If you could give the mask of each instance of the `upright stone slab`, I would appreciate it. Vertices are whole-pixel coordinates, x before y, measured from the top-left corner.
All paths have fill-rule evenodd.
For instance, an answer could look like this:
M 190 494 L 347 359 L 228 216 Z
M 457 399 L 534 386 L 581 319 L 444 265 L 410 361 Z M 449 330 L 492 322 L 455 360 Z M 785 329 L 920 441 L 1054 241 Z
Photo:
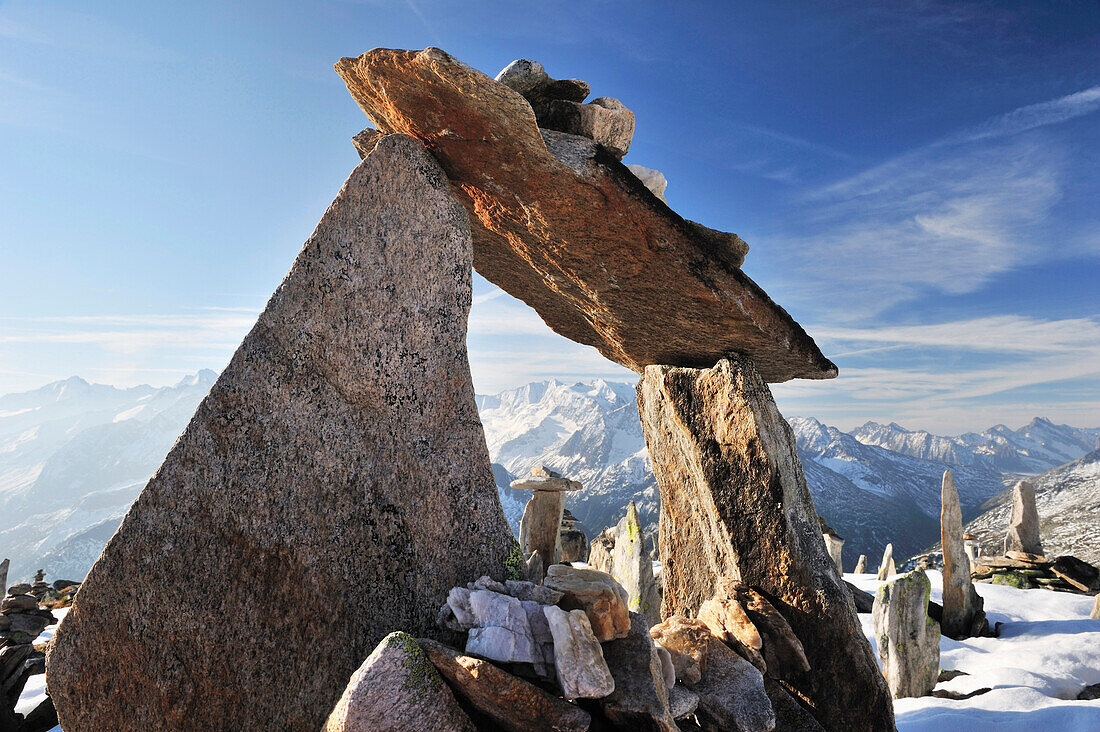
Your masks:
M 862 574 L 866 573 L 866 568 L 867 558 L 865 554 L 860 554 L 855 567 L 854 572 L 856 574 Z
M 965 550 L 960 502 L 951 471 L 944 471 L 941 488 L 941 543 L 943 554 L 943 610 L 941 623 L 942 633 L 955 640 L 981 634 L 987 626 L 983 608 L 984 602 L 972 585 L 970 561 Z
M 6 582 L 10 564 L 10 559 L 6 558 L 0 563 L 0 596 L 4 595 L 7 587 Z
M 320 729 L 352 674 L 375 645 L 393 629 L 433 635 L 434 617 L 451 587 L 487 573 L 503 579 L 506 559 L 519 557 L 499 502 L 477 410 L 464 343 L 471 296 L 471 243 L 467 218 L 435 160 L 409 136 L 386 136 L 352 173 L 237 352 L 94 566 L 56 636 L 48 664 L 51 691 L 65 732 L 117 729 Z
M 873 621 L 883 673 L 894 698 L 917 697 L 929 694 L 937 682 L 939 670 L 939 652 L 940 632 L 938 624 L 928 614 L 930 583 L 924 571 L 917 569 L 881 586 L 876 593 L 873 611 Z
M 877 575 L 878 581 L 884 581 L 895 572 L 892 543 L 888 543 L 885 548 Z
M 1010 520 L 1004 543 L 1005 552 L 1014 551 L 1040 555 L 1044 554 L 1040 538 L 1038 513 L 1036 508 L 1034 487 L 1026 480 L 1017 482 L 1013 490 L 1013 499 Z
M 706 370 L 660 366 L 648 367 L 638 386 L 639 410 L 655 475 L 661 490 L 660 538 L 664 586 L 663 617 L 678 613 L 692 617 L 704 601 L 714 596 L 722 579 L 737 579 L 767 596 L 802 641 L 811 671 L 785 679 L 813 705 L 816 718 L 828 729 L 863 730 L 894 730 L 890 697 L 835 564 L 826 551 L 790 429 L 778 411 L 767 387 L 748 358 L 731 357 Z
M 623 587 L 627 592 L 628 598 L 627 603 L 629 611 L 641 614 L 651 626 L 661 622 L 661 599 L 653 576 L 652 563 L 645 548 L 645 541 L 635 503 L 631 501 L 628 505 L 626 514 L 618 523 L 615 530 L 615 542 L 612 554 L 611 574 Z

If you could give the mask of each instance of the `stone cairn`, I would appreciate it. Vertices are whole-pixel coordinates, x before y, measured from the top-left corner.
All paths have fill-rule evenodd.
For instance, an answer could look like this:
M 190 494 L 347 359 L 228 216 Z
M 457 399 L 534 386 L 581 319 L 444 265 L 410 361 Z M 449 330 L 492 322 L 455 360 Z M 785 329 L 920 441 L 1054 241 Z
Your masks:
M 8 588 L 0 604 L 0 729 L 13 732 L 36 732 L 57 726 L 57 718 L 52 699 L 48 697 L 26 716 L 13 711 L 30 676 L 45 673 L 45 651 L 34 646 L 34 642 L 46 627 L 58 621 L 49 609 L 40 607 L 40 602 L 53 590 L 44 580 L 44 570 L 36 572 L 34 583 L 17 583 Z M 9 560 L 5 559 L 0 566 L 0 588 L 5 584 Z
M 589 555 L 589 546 L 587 537 L 578 525 L 578 519 L 566 508 L 563 512 L 560 532 L 561 562 L 587 562 Z
M 533 571 L 537 571 L 537 577 L 532 575 L 533 579 L 541 580 L 545 576 L 549 566 L 562 561 L 561 530 L 564 512 L 565 492 L 581 490 L 582 486 L 579 482 L 564 478 L 558 473 L 544 466 L 532 468 L 532 478 L 514 480 L 511 484 L 512 489 L 533 490 L 533 495 L 526 505 L 520 522 L 519 543 L 525 559 L 538 565 L 533 567 Z
M 697 620 L 706 601 L 729 638 L 740 638 L 736 599 L 760 635 L 760 648 L 706 639 L 708 666 L 691 692 L 699 697 L 696 715 L 709 728 L 771 730 L 781 714 L 798 720 L 783 727 L 892 731 L 892 702 L 837 566 L 826 549 L 790 429 L 775 405 L 768 383 L 838 374 L 810 336 L 741 269 L 749 248 L 739 236 L 683 219 L 662 200 L 664 178 L 624 167 L 635 119 L 621 101 L 589 95 L 584 81 L 552 79 L 535 61 L 516 61 L 493 80 L 434 47 L 420 52 L 379 48 L 335 64 L 349 91 L 377 128 L 355 136 L 362 157 L 253 328 L 88 575 L 49 655 L 50 686 L 65 732 L 145 726 L 168 730 L 318 728 L 329 718 L 379 720 L 374 729 L 406 729 L 411 705 L 430 697 L 444 707 L 425 729 L 493 728 L 493 709 L 532 716 L 508 729 L 583 728 L 593 709 L 615 727 L 671 730 L 689 695 L 677 692 L 642 614 L 630 614 L 617 582 L 558 564 L 562 498 L 543 496 L 524 533 L 529 558 L 507 531 L 476 409 L 465 346 L 473 262 L 483 277 L 530 305 L 553 330 L 637 372 L 639 415 L 661 496 L 662 616 Z M 224 629 L 222 644 L 168 642 L 202 636 L 211 606 L 242 621 Z M 500 593 L 498 584 L 545 578 L 540 588 L 563 593 L 556 604 Z M 164 612 L 142 613 L 141 601 L 155 588 L 174 597 Z M 313 600 L 336 581 L 346 587 L 340 602 L 319 613 Z M 427 691 L 412 698 L 372 684 L 379 678 Z M 457 586 L 453 607 L 439 628 L 435 611 Z M 495 664 L 529 665 L 533 684 L 503 669 Z M 474 589 L 460 584 L 483 574 L 497 584 Z M 528 661 L 492 661 L 464 649 L 473 649 Z M 584 709 L 563 698 L 599 693 Z M 462 652 L 440 644 L 466 632 Z M 524 696 L 512 679 L 543 692 Z M 243 582 L 253 593 L 225 593 Z M 455 716 L 451 698 L 470 719 Z
M 1052 559 L 1044 556 L 1040 535 L 1038 514 L 1036 508 L 1034 488 L 1028 481 L 1019 481 L 1013 488 L 1013 503 L 1002 556 L 977 555 L 971 561 L 972 579 L 976 582 L 999 584 L 1024 589 L 1044 588 L 1052 590 L 1090 594 L 1100 592 L 1100 569 L 1071 555 L 1061 555 Z
M 875 594 L 872 616 L 883 672 L 893 698 L 920 697 L 931 693 L 939 677 L 939 658 L 940 626 L 929 614 L 930 583 L 924 571 L 917 569 L 882 585 Z
M 823 518 L 819 517 L 823 539 L 826 545 L 827 551 L 840 572 L 843 573 L 842 549 L 845 540 L 837 534 L 835 530 L 828 525 Z

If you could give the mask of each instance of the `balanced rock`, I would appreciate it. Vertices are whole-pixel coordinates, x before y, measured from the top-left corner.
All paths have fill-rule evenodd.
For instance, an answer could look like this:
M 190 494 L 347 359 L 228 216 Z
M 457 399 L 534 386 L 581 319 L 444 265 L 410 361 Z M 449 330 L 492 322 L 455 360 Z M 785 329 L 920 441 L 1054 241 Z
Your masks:
M 556 100 L 550 103 L 549 112 L 540 126 L 549 129 L 580 136 L 593 140 L 602 146 L 617 159 L 622 159 L 629 150 L 634 132 L 635 122 L 634 113 L 619 100 L 611 97 L 599 97 L 588 103 L 583 103 L 561 100 Z
M 889 694 L 837 568 L 826 551 L 791 430 L 778 411 L 766 384 L 748 358 L 732 357 L 704 370 L 660 366 L 648 367 L 638 386 L 638 403 L 647 444 L 661 495 L 660 539 L 664 582 L 663 617 L 677 613 L 694 617 L 702 603 L 714 596 L 723 579 L 737 578 L 767 598 L 800 640 L 811 671 L 802 675 L 790 668 L 791 687 L 808 701 L 818 721 L 828 729 L 893 730 L 893 710 Z
M 700 682 L 693 685 L 690 690 L 699 696 L 699 702 L 696 715 L 704 729 L 719 732 L 728 730 L 740 732 L 769 732 L 775 728 L 776 720 L 775 713 L 765 689 L 763 676 L 757 669 L 716 638 L 711 637 L 709 643 L 707 670 Z
M 628 596 L 627 605 L 630 611 L 642 614 L 653 625 L 661 621 L 660 609 L 661 599 L 658 593 L 652 569 L 653 565 L 645 548 L 644 538 L 635 502 L 629 501 L 626 514 L 618 523 L 615 530 L 615 540 L 612 556 L 611 576 L 626 590 Z
M 29 594 L 32 588 L 32 586 L 28 583 L 18 583 L 9 587 L 7 593 L 9 595 L 16 595 Z
M 475 709 L 509 732 L 586 732 L 591 724 L 591 716 L 585 711 L 522 680 L 484 660 L 464 655 L 431 639 L 417 639 L 431 661 L 458 695 L 463 698 Z
M 602 698 L 615 690 L 615 682 L 604 658 L 601 646 L 593 633 L 588 617 L 583 610 L 566 611 L 556 606 L 544 606 L 543 610 L 553 637 L 554 661 L 563 694 L 567 699 L 588 698 Z
M 965 550 L 960 502 L 951 471 L 944 471 L 941 488 L 941 543 L 943 554 L 943 606 L 941 629 L 944 635 L 957 640 L 967 637 L 982 635 L 988 627 L 983 608 L 984 602 L 972 585 L 970 561 Z
M 353 144 L 360 158 L 365 159 L 373 150 L 378 141 L 385 137 L 385 134 L 376 129 L 366 128 L 352 137 Z
M 667 188 L 668 182 L 666 178 L 660 171 L 648 168 L 635 164 L 627 164 L 626 166 L 643 184 L 649 190 L 658 198 L 663 202 L 668 203 L 664 195 Z
M 883 585 L 877 591 L 872 615 L 883 672 L 893 698 L 918 697 L 929 694 L 937 683 L 939 672 L 939 652 L 940 632 L 938 624 L 927 614 L 931 585 L 923 570 L 914 570 Z
M 575 568 L 567 565 L 554 564 L 549 569 L 544 585 L 555 591 L 561 592 L 563 596 L 558 605 L 567 610 L 584 609 L 597 639 L 602 642 L 626 636 L 630 628 L 630 622 L 625 591 L 610 575 L 596 570 Z
M 884 581 L 890 576 L 896 573 L 893 557 L 893 550 L 892 543 L 888 543 L 885 548 L 877 575 L 878 581 Z
M 550 77 L 541 63 L 525 59 L 517 59 L 498 73 L 495 80 L 521 94 L 529 103 L 540 126 L 546 126 L 544 122 L 554 101 L 581 103 L 588 96 L 590 88 L 587 83 L 579 79 L 557 80 Z
M 433 634 L 436 611 L 452 586 L 486 573 L 502 578 L 517 567 L 518 550 L 503 515 L 476 406 L 465 345 L 471 294 L 471 244 L 467 218 L 438 164 L 417 140 L 391 134 L 354 170 L 252 329 L 90 572 L 56 635 L 48 663 L 50 690 L 66 732 L 147 727 L 162 730 L 320 728 L 362 659 L 394 628 Z M 196 641 L 209 637 L 213 620 L 218 623 L 218 643 Z M 150 612 L 148 597 L 172 598 Z
M 679 732 L 669 705 L 669 686 L 666 682 L 659 654 L 649 632 L 649 622 L 643 615 L 631 612 L 631 628 L 627 637 L 602 644 L 603 654 L 614 681 L 614 691 L 600 702 L 605 716 L 620 728 L 658 732 Z
M 669 687 L 669 707 L 670 713 L 676 721 L 682 720 L 694 715 L 698 707 L 699 701 L 699 696 L 680 683 Z
M 527 502 L 520 522 L 519 541 L 521 549 L 525 556 L 538 552 L 542 562 L 541 573 L 544 577 L 547 568 L 560 560 L 560 526 L 564 503 L 564 493 L 554 490 L 535 490 L 531 499 Z
M 1039 528 L 1039 519 L 1036 508 L 1034 487 L 1030 482 L 1023 480 L 1016 483 L 1014 487 L 1010 520 L 1004 543 L 1004 552 L 1016 551 L 1039 555 L 1043 554 Z
M 689 684 L 698 683 L 705 671 L 707 655 L 711 634 L 706 624 L 701 620 L 687 618 L 676 613 L 650 629 L 651 636 L 658 644 L 669 652 L 677 678 Z
M 747 247 L 741 239 L 687 222 L 658 200 L 631 172 L 589 139 L 539 128 L 530 103 L 516 91 L 463 64 L 436 47 L 418 51 L 376 49 L 335 64 L 351 95 L 380 130 L 415 135 L 439 159 L 459 200 L 466 206 L 474 225 L 475 267 L 484 277 L 532 307 L 553 330 L 576 342 L 594 346 L 609 358 L 640 373 L 650 363 L 706 367 L 733 351 L 751 355 L 766 380 L 834 377 L 837 372 L 809 336 L 740 269 Z
M 331 713 L 324 728 L 325 732 L 404 732 L 409 729 L 410 720 L 416 720 L 416 729 L 437 732 L 474 732 L 476 728 L 470 719 L 461 709 L 453 694 L 413 637 L 403 632 L 394 632 L 387 636 L 355 672 Z
M 795 679 L 809 671 L 811 667 L 803 645 L 786 619 L 762 594 L 744 584 L 726 580 L 720 586 L 721 595 L 733 598 L 745 611 L 748 617 L 763 638 L 763 654 L 772 677 L 788 680 Z M 755 659 L 749 657 L 750 662 Z
M 867 558 L 865 554 L 860 554 L 854 569 L 854 573 L 858 574 L 862 574 L 866 573 Z

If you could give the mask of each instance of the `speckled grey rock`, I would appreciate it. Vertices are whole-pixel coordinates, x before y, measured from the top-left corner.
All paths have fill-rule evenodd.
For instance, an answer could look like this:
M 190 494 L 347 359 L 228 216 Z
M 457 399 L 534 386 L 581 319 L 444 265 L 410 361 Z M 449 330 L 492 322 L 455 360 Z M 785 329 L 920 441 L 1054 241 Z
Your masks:
M 604 657 L 615 682 L 614 691 L 600 702 L 606 717 L 621 729 L 646 730 L 657 732 L 678 732 L 668 701 L 668 688 L 666 684 L 660 656 L 649 632 L 649 622 L 642 614 L 631 613 L 631 626 L 627 637 L 602 644 Z
M 889 694 L 838 569 L 827 553 L 791 430 L 779 412 L 753 361 L 743 356 L 725 358 L 709 369 L 648 366 L 638 386 L 639 411 L 655 477 L 661 490 L 660 542 L 664 588 L 662 615 L 694 617 L 702 603 L 714 596 L 722 581 L 737 578 L 764 597 L 781 614 L 803 646 L 810 672 L 768 666 L 768 672 L 788 683 L 815 707 L 815 716 L 826 729 L 894 730 L 893 710 Z
M 940 625 L 928 615 L 930 583 L 924 571 L 917 569 L 881 586 L 876 593 L 872 616 L 884 676 L 894 698 L 917 697 L 929 694 L 936 684 L 939 672 Z
M 639 517 L 635 503 L 631 500 L 627 507 L 626 515 L 620 520 L 615 528 L 615 541 L 612 553 L 611 575 L 626 591 L 628 596 L 627 603 L 628 611 L 642 614 L 651 626 L 661 622 L 660 599 L 653 574 L 652 563 L 646 550 Z
M 1017 482 L 1013 490 L 1013 499 L 1010 520 L 1004 543 L 1004 552 L 1015 551 L 1039 555 L 1044 554 L 1039 531 L 1039 519 L 1036 508 L 1034 486 L 1026 480 Z
M 403 632 L 394 632 L 386 637 L 355 672 L 325 724 L 324 732 L 405 732 L 414 719 L 416 728 L 425 732 L 474 732 L 476 728 L 468 716 L 463 712 L 453 694 L 415 639 Z
M 707 669 L 700 682 L 690 687 L 691 691 L 699 696 L 697 716 L 704 729 L 711 730 L 746 732 L 769 732 L 775 728 L 776 718 L 765 689 L 763 677 L 759 670 L 716 638 L 711 637 L 708 653 Z
M 941 544 L 943 555 L 943 606 L 941 629 L 943 634 L 956 640 L 982 634 L 988 627 L 984 611 L 984 602 L 972 585 L 970 561 L 965 549 L 960 501 L 951 471 L 945 471 L 942 479 L 941 490 Z
M 694 714 L 698 706 L 699 700 L 698 695 L 691 691 L 681 684 L 676 684 L 673 686 L 669 687 L 669 704 L 670 712 L 675 720 L 682 720 Z
M 622 159 L 629 150 L 634 132 L 635 119 L 634 113 L 614 97 L 599 97 L 586 104 L 564 100 L 555 100 L 550 103 L 548 115 L 539 121 L 540 127 L 585 137 L 593 140 L 601 145 L 617 159 Z
M 468 221 L 437 162 L 413 138 L 391 134 L 354 170 L 252 329 L 95 564 L 58 632 L 48 663 L 51 693 L 66 732 L 127 728 L 194 729 L 319 729 L 348 681 L 370 651 L 394 628 L 433 636 L 435 615 L 451 587 L 487 573 L 501 580 L 519 555 L 498 499 L 470 377 L 464 339 L 471 298 L 471 244 Z M 171 598 L 150 611 L 149 597 Z

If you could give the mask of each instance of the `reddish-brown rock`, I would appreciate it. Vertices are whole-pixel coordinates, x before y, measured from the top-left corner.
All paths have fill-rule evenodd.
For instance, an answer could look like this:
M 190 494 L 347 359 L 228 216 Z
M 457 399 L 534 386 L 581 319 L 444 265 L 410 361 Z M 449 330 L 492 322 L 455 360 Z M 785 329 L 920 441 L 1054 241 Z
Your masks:
M 591 715 L 574 705 L 508 673 L 486 661 L 466 655 L 432 640 L 420 639 L 419 643 L 432 663 L 440 672 L 457 695 L 465 699 L 473 707 L 509 732 L 583 732 L 589 728 Z
M 471 214 L 476 268 L 483 276 L 534 308 L 551 328 L 570 339 L 598 348 L 605 356 L 638 372 L 651 363 L 706 367 L 732 351 L 751 354 L 766 381 L 834 377 L 837 371 L 801 327 L 740 270 L 746 247 L 738 237 L 688 222 L 669 209 L 614 157 L 586 138 L 550 131 L 540 132 L 530 105 L 521 95 L 433 47 L 420 51 L 377 49 L 335 64 L 353 97 L 381 131 L 410 134 L 423 142 L 444 167 L 457 196 Z
M 769 390 L 748 358 L 732 357 L 704 370 L 658 366 L 648 367 L 638 386 L 638 402 L 646 441 L 661 492 L 660 542 L 665 590 L 662 614 L 695 615 L 701 603 L 717 594 L 721 580 L 737 580 L 759 592 L 784 617 L 803 647 L 811 670 L 805 674 L 773 669 L 810 705 L 817 720 L 827 729 L 862 730 L 893 730 L 893 710 L 890 696 L 837 568 L 827 552 L 790 429 L 777 410 Z

